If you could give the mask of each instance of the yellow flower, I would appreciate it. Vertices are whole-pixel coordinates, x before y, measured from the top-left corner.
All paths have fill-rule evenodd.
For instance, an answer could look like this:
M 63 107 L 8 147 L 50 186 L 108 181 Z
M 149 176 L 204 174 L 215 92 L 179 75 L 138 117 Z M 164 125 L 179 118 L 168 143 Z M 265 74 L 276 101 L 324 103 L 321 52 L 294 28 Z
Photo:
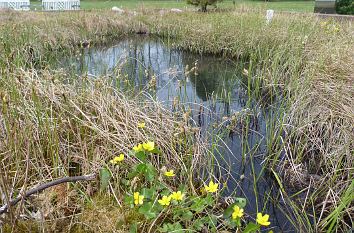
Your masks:
M 143 128 L 141 129 L 145 128 L 145 122 L 142 122 L 138 123 L 137 127 L 138 125 L 138 128 Z
M 150 152 L 154 150 L 155 146 L 155 143 L 150 141 L 147 142 L 142 144 L 142 146 L 144 149 L 145 150 Z
M 327 22 L 322 22 L 320 23 L 321 27 L 323 27 L 327 26 Z
M 121 155 L 114 157 L 111 161 L 110 159 L 110 163 L 115 165 L 118 164 L 118 163 L 123 161 L 124 159 L 124 154 L 119 154 Z
M 339 32 L 340 30 L 340 28 L 337 24 L 334 28 L 334 32 Z
M 186 194 L 184 194 L 180 191 L 176 192 L 173 192 L 170 196 L 172 200 L 181 201 L 182 201 L 185 195 Z
M 207 193 L 204 187 L 203 187 L 201 189 L 200 187 L 200 192 L 203 196 L 204 195 Z
M 139 205 L 143 204 L 144 197 L 142 194 L 141 196 L 139 192 L 134 192 L 134 203 L 135 205 Z
M 214 183 L 213 181 L 210 181 L 208 186 L 206 185 L 204 185 L 205 191 L 211 193 L 217 192 L 218 188 L 218 183 Z
M 269 220 L 268 222 L 269 218 L 269 215 L 267 214 L 266 213 L 263 217 L 262 213 L 257 213 L 257 220 L 256 218 L 257 223 L 263 226 L 269 226 L 270 224 Z
M 133 149 L 136 153 L 137 152 L 143 151 L 143 145 L 142 144 L 138 144 L 138 145 L 133 147 Z
M 164 174 L 165 176 L 170 177 L 174 177 L 175 176 L 174 171 L 175 170 L 168 170 L 170 171 L 166 171 Z
M 170 205 L 171 197 L 172 196 L 163 196 L 162 199 L 160 199 L 157 201 L 161 204 L 159 205 L 165 206 L 169 206 Z
M 241 218 L 243 216 L 244 212 L 244 210 L 238 206 L 236 204 L 233 209 L 234 210 L 232 214 L 232 219 L 237 219 L 238 217 Z

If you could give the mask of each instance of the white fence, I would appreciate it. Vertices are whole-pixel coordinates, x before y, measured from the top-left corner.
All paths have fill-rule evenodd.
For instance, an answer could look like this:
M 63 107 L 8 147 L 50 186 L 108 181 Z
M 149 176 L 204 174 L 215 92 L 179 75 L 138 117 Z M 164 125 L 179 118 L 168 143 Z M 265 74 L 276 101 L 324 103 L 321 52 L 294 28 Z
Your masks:
M 30 1 L 28 0 L 0 0 L 0 8 L 4 8 L 16 10 L 29 10 L 30 8 Z
M 80 0 L 43 0 L 42 3 L 43 10 L 48 11 L 55 11 L 72 10 L 79 10 L 80 8 Z

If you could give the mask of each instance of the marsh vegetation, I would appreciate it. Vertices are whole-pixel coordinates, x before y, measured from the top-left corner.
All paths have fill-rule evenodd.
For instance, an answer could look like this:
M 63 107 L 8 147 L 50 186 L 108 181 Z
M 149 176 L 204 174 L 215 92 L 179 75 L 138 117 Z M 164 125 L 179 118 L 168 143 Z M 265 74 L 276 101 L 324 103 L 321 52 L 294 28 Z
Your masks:
M 106 12 L 45 13 L 3 12 L 0 16 L 0 64 L 1 126 L 0 134 L 1 174 L 0 178 L 1 204 L 5 204 L 31 187 L 58 177 L 97 173 L 97 182 L 84 182 L 53 187 L 12 207 L 1 218 L 3 230 L 10 231 L 114 232 L 137 231 L 145 232 L 200 231 L 220 232 L 238 228 L 245 231 L 268 230 L 281 231 L 283 226 L 276 220 L 278 212 L 291 225 L 290 230 L 301 232 L 345 232 L 353 226 L 353 95 L 353 27 L 350 21 L 339 22 L 302 15 L 277 14 L 271 24 L 265 24 L 264 12 L 244 8 L 228 12 L 203 14 L 192 12 L 178 14 L 157 12 L 145 9 L 137 14 L 127 12 L 123 15 Z M 100 57 L 102 45 L 109 50 L 117 40 L 126 47 L 125 58 L 94 67 L 89 62 Z M 166 49 L 157 65 L 146 56 L 147 47 Z M 149 36 L 148 42 L 139 47 L 131 39 L 137 34 Z

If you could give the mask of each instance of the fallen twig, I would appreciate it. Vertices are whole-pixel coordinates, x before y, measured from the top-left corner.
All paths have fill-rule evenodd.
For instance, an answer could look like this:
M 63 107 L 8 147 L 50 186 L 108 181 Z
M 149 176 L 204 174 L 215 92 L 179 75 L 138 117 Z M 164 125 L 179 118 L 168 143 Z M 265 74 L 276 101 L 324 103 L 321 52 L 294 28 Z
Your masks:
M 55 180 L 38 186 L 38 187 L 31 189 L 24 194 L 25 195 L 20 195 L 16 198 L 10 201 L 9 203 L 4 205 L 5 206 L 0 207 L 0 214 L 6 213 L 8 210 L 9 205 L 12 206 L 16 205 L 17 203 L 23 199 L 25 199 L 34 194 L 44 190 L 50 187 L 58 185 L 62 183 L 73 182 L 81 181 L 83 180 L 90 181 L 95 179 L 96 175 L 97 174 L 88 174 L 90 175 L 78 176 L 66 177 Z

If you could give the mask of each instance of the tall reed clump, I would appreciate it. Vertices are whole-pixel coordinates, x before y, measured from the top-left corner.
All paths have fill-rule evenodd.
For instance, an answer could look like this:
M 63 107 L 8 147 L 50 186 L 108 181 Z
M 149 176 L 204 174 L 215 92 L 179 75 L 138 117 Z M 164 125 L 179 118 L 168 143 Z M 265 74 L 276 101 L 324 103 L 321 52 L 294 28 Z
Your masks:
M 73 80 L 65 80 L 65 74 L 44 71 L 40 73 L 28 71 L 17 71 L 13 75 L 1 79 L 0 83 L 1 103 L 1 141 L 0 145 L 1 155 L 1 190 L 12 190 L 16 193 L 5 193 L 12 198 L 18 195 L 18 189 L 25 190 L 34 186 L 40 181 L 51 180 L 62 176 L 96 173 L 103 167 L 107 167 L 112 159 L 123 154 L 125 167 L 134 167 L 142 158 L 131 154 L 132 148 L 140 143 L 151 142 L 159 149 L 159 153 L 151 158 L 151 162 L 160 174 L 160 169 L 173 169 L 176 176 L 173 182 L 165 182 L 167 187 L 177 187 L 181 184 L 186 184 L 185 190 L 195 194 L 194 180 L 201 177 L 195 177 L 196 172 L 206 165 L 203 161 L 206 149 L 201 140 L 198 139 L 198 134 L 182 132 L 181 128 L 189 129 L 182 119 L 170 112 L 165 110 L 157 103 L 146 99 L 127 97 L 112 87 L 112 83 L 103 79 L 90 80 L 84 77 Z M 45 194 L 54 196 L 46 200 L 47 205 L 41 216 L 47 219 L 56 219 L 77 213 L 90 198 L 90 194 L 98 193 L 97 186 L 90 186 L 86 185 L 73 188 L 63 186 L 61 190 L 54 190 Z M 109 185 L 109 196 L 119 195 L 117 209 L 124 192 L 122 188 L 128 169 L 121 169 L 119 173 L 114 172 L 115 181 Z M 10 215 L 16 216 L 24 210 L 19 206 L 10 209 Z M 144 181 L 136 178 L 127 186 L 132 188 Z M 67 196 L 72 201 L 68 202 L 60 196 Z M 37 209 L 32 209 L 32 216 L 36 213 Z M 104 185 L 101 179 L 101 190 Z
M 299 187 L 307 187 L 305 192 L 309 193 L 307 199 L 301 203 L 304 207 L 315 206 L 314 214 L 318 215 L 315 219 L 316 229 L 324 229 L 328 232 L 332 232 L 335 228 L 339 231 L 346 231 L 353 222 L 353 195 L 348 199 L 348 192 L 354 192 L 352 183 L 354 171 L 354 160 L 353 156 L 354 146 L 353 134 L 354 126 L 354 112 L 353 108 L 354 100 L 354 78 L 353 74 L 354 60 L 353 45 L 354 41 L 351 23 L 345 24 L 340 24 L 332 21 L 325 21 L 320 24 L 321 31 L 324 35 L 315 37 L 313 42 L 304 46 L 309 50 L 306 55 L 308 60 L 303 76 L 297 86 L 294 102 L 287 115 L 287 121 L 291 123 L 291 128 L 287 127 L 289 131 L 288 139 L 283 148 L 287 161 L 282 167 L 288 178 L 296 182 Z M 296 177 L 295 180 L 289 177 Z
M 127 15 L 123 16 L 119 16 L 109 13 L 101 14 L 97 12 L 89 14 L 83 13 L 68 13 L 64 12 L 49 14 L 43 12 L 21 13 L 12 11 L 0 15 L 0 26 L 1 42 L 0 47 L 1 51 L 0 58 L 0 63 L 2 67 L 7 67 L 6 71 L 12 71 L 18 67 L 42 69 L 45 67 L 57 62 L 65 56 L 72 55 L 76 55 L 82 51 L 78 48 L 85 48 L 96 45 L 103 45 L 123 37 L 137 30 L 133 20 L 129 20 L 134 16 Z

